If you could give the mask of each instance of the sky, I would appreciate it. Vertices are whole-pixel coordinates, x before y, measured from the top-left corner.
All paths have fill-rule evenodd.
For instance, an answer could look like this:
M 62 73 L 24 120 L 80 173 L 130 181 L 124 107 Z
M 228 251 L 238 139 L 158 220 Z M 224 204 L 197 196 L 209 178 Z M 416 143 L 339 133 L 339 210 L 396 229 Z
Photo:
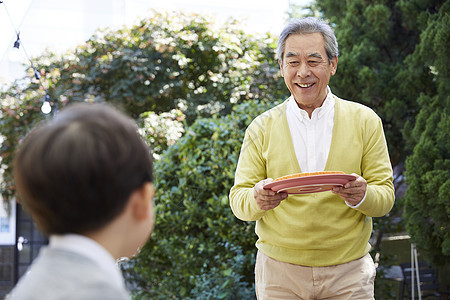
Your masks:
M 63 0 L 4 0 L 0 5 L 0 86 L 24 76 L 24 70 L 23 63 L 29 66 L 28 58 L 39 55 L 47 48 L 58 51 L 64 51 L 81 44 L 88 39 L 100 28 L 109 28 L 113 29 L 135 24 L 141 19 L 151 15 L 151 9 L 167 11 L 179 10 L 210 15 L 220 22 L 230 17 L 240 20 L 244 29 L 254 33 L 271 32 L 277 35 L 281 30 L 287 18 L 287 13 L 290 3 L 305 5 L 310 4 L 313 0 L 228 0 L 224 1 L 214 0 L 81 0 L 74 1 Z M 17 49 L 13 47 L 16 37 L 16 31 L 20 33 L 21 47 Z

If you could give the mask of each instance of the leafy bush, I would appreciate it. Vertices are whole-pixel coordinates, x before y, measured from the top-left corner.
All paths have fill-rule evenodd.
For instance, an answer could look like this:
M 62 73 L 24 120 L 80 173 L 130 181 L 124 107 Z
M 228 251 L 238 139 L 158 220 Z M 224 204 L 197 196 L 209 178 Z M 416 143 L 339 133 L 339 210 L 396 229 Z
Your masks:
M 6 91 L 0 94 L 0 193 L 4 200 L 11 200 L 15 194 L 15 190 L 13 184 L 13 178 L 10 166 L 12 165 L 13 153 L 19 142 L 25 134 L 28 131 L 38 122 L 45 119 L 47 116 L 41 113 L 42 99 L 44 95 L 42 91 L 31 89 L 24 89 L 18 81 Z M 3 204 L 8 205 L 11 201 L 4 201 Z
M 137 287 L 135 297 L 140 300 L 149 297 L 157 299 L 180 298 L 190 298 L 202 295 L 219 296 L 225 299 L 232 299 L 241 293 L 253 292 L 253 273 L 256 236 L 254 232 L 254 222 L 243 222 L 234 217 L 228 203 L 228 193 L 234 181 L 234 174 L 245 129 L 255 116 L 276 104 L 253 101 L 238 105 L 230 115 L 197 120 L 194 124 L 187 129 L 185 135 L 163 153 L 155 166 L 156 208 L 156 219 L 155 230 L 151 238 L 137 257 L 124 266 L 130 282 Z
M 233 105 L 249 98 L 260 98 L 264 95 L 266 87 L 278 83 L 278 66 L 274 58 L 275 39 L 269 35 L 256 37 L 245 33 L 237 22 L 231 21 L 219 27 L 211 17 L 195 14 L 153 12 L 153 16 L 131 27 L 113 31 L 105 30 L 99 31 L 84 44 L 56 59 L 49 59 L 50 54 L 45 54 L 36 59 L 36 67 L 45 73 L 46 79 L 55 83 L 51 90 L 52 99 L 71 101 L 97 101 L 102 100 L 119 104 L 136 119 L 143 111 L 166 112 L 178 108 L 185 113 L 190 124 L 199 116 L 208 117 L 215 113 L 229 113 Z M 260 85 L 261 80 L 265 85 Z
M 151 147 L 153 155 L 157 160 L 160 154 L 170 146 L 174 144 L 182 135 L 184 131 L 183 121 L 185 116 L 180 110 L 174 109 L 169 112 L 160 113 L 159 115 L 153 112 L 145 112 L 140 115 L 139 121 L 140 125 L 139 132 L 144 139 Z
M 200 274 L 194 276 L 193 281 L 196 285 L 190 293 L 195 296 L 188 298 L 193 300 L 218 299 L 255 299 L 254 285 L 245 280 L 243 273 L 242 275 L 244 269 L 248 268 L 248 265 L 254 265 L 254 257 L 249 261 L 239 248 L 236 249 L 227 249 L 236 254 L 235 256 L 227 260 L 219 267 L 213 266 L 212 268 L 205 270 L 201 270 Z M 221 252 L 214 258 L 220 259 Z

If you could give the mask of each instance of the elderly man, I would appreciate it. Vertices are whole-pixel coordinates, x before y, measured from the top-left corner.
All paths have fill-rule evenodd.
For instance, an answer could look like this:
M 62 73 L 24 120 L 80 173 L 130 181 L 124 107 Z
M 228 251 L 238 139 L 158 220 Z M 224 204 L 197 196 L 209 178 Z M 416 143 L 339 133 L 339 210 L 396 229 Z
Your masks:
M 389 212 L 394 202 L 393 175 L 381 120 L 371 109 L 360 104 L 341 99 L 333 95 L 328 85 L 331 77 L 336 73 L 338 60 L 338 45 L 334 32 L 328 24 L 316 18 L 305 18 L 289 23 L 281 33 L 277 51 L 281 74 L 291 94 L 287 100 L 257 117 L 249 126 L 246 131 L 235 176 L 235 183 L 230 192 L 230 204 L 235 216 L 246 221 L 256 221 L 256 232 L 259 238 L 255 245 L 258 249 L 255 271 L 256 292 L 258 299 L 373 299 L 374 291 L 375 266 L 369 253 L 370 247 L 369 240 L 372 230 L 372 217 L 383 216 Z M 330 191 L 306 194 L 291 194 L 264 189 L 272 180 L 295 172 L 339 171 L 355 175 L 355 179 L 342 186 L 336 186 Z

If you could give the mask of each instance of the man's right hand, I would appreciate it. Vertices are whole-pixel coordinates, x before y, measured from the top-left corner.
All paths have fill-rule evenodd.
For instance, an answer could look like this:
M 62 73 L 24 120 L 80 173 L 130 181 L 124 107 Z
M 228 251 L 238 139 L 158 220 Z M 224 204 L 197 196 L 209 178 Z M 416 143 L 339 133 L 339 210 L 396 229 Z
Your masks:
M 282 201 L 288 197 L 288 194 L 285 192 L 276 193 L 271 190 L 266 190 L 262 188 L 266 184 L 273 182 L 273 178 L 268 178 L 257 183 L 254 187 L 254 197 L 257 204 L 259 208 L 266 211 L 274 208 L 278 206 Z

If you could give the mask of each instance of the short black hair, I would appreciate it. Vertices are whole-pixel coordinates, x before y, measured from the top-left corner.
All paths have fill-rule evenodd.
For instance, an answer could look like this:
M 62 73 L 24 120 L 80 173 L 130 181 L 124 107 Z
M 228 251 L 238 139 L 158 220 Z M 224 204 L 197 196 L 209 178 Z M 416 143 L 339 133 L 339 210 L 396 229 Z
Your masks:
M 13 163 L 15 183 L 22 204 L 34 219 L 39 229 L 46 235 L 55 234 L 76 233 L 81 234 L 101 228 L 110 222 L 122 212 L 132 192 L 141 187 L 144 183 L 153 181 L 152 166 L 153 162 L 150 150 L 140 136 L 135 122 L 124 114 L 106 104 L 77 103 L 69 106 L 57 114 L 55 118 L 38 126 L 27 135 L 18 147 Z

